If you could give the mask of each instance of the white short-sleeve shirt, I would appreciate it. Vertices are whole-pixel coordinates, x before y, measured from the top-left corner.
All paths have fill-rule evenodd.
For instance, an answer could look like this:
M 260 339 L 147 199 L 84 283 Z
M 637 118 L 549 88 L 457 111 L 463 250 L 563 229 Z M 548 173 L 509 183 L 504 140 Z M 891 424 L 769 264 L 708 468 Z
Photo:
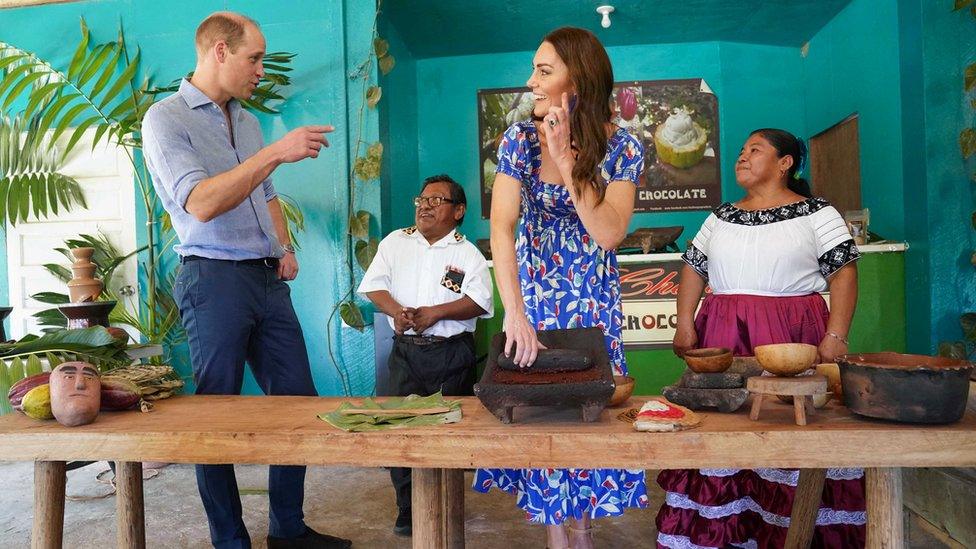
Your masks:
M 798 296 L 827 290 L 829 277 L 841 267 L 859 258 L 860 254 L 842 217 L 824 198 L 813 198 L 776 208 L 752 211 L 740 209 L 726 202 L 709 215 L 682 258 L 708 282 L 714 294 L 744 294 L 768 296 Z
M 393 298 L 404 307 L 434 306 L 455 301 L 466 295 L 487 312 L 478 318 L 490 318 L 493 314 L 493 287 L 486 259 L 480 251 L 459 232 L 453 231 L 431 246 L 415 226 L 392 232 L 380 242 L 377 253 L 365 274 L 357 290 L 359 294 L 382 290 L 389 291 Z M 466 320 L 441 320 L 426 330 L 423 335 L 449 337 L 465 332 L 475 332 L 476 318 Z M 411 329 L 406 334 L 414 334 Z

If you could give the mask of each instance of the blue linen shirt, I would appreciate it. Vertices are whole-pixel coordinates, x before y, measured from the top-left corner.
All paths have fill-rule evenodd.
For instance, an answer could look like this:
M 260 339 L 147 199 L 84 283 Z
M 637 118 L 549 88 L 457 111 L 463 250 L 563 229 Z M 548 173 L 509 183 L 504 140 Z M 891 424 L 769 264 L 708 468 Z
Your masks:
M 205 223 L 198 220 L 185 209 L 187 199 L 194 188 L 203 180 L 231 170 L 264 147 L 258 119 L 242 108 L 238 101 L 232 99 L 228 104 L 234 139 L 232 144 L 226 118 L 220 107 L 185 78 L 176 93 L 156 103 L 147 111 L 142 125 L 143 153 L 155 189 L 171 219 L 180 243 L 174 250 L 182 256 L 193 255 L 215 259 L 237 260 L 284 256 L 284 250 L 279 243 L 267 203 L 277 196 L 270 177 L 265 180 L 243 201 L 234 208 Z

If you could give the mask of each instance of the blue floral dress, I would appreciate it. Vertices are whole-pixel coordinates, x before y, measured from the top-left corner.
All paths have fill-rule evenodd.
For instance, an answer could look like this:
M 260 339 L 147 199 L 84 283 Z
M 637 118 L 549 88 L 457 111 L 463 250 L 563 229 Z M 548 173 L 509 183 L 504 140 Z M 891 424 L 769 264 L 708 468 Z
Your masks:
M 586 231 L 564 186 L 540 181 L 541 151 L 537 130 L 531 121 L 517 122 L 507 129 L 499 148 L 497 173 L 505 174 L 521 181 L 521 219 L 516 245 L 520 285 L 528 320 L 539 330 L 598 327 L 604 331 L 607 349 L 615 375 L 627 373 L 621 338 L 622 318 L 619 278 L 615 251 L 601 249 Z M 577 519 L 620 515 L 625 507 L 647 507 L 644 470 L 593 469 L 478 469 L 472 488 L 485 493 L 493 486 L 517 496 L 517 505 L 525 511 L 530 522 L 556 525 L 571 517 Z M 608 141 L 606 155 L 600 166 L 604 183 L 623 180 L 637 183 L 643 168 L 643 149 L 639 141 L 619 127 Z

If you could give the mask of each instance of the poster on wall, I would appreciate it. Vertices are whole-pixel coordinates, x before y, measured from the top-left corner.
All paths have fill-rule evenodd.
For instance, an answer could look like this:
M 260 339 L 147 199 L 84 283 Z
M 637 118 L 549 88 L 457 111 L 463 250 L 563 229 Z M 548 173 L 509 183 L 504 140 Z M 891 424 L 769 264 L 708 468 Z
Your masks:
M 702 78 L 676 80 L 634 81 L 616 83 L 612 97 L 613 123 L 625 128 L 642 141 L 645 152 L 645 168 L 640 180 L 635 206 L 635 212 L 695 210 L 710 210 L 721 204 L 721 180 L 718 108 L 717 98 Z M 506 128 L 513 123 L 532 118 L 533 97 L 526 87 L 479 90 L 477 94 L 478 107 L 479 157 L 481 176 L 482 218 L 488 218 L 490 211 L 490 197 L 495 174 L 497 147 Z

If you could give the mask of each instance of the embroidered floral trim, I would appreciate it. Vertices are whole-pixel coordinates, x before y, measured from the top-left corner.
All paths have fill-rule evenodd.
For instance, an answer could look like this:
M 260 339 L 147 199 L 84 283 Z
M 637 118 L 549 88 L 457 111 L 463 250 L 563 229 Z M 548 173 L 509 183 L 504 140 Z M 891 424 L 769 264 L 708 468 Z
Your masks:
M 769 224 L 806 216 L 814 213 L 830 205 L 827 200 L 819 197 L 814 197 L 802 201 L 773 208 L 758 210 L 743 210 L 730 203 L 723 203 L 714 212 L 719 219 L 730 223 L 749 226 Z
M 764 509 L 749 496 L 718 506 L 708 506 L 697 503 L 684 494 L 667 492 L 665 500 L 666 504 L 674 508 L 694 510 L 702 517 L 708 519 L 718 519 L 751 511 L 759 514 L 766 523 L 779 527 L 788 528 L 790 523 L 790 517 L 776 514 Z M 866 512 L 860 511 L 843 511 L 820 507 L 816 521 L 816 525 L 831 525 L 835 524 L 862 525 L 866 524 Z
M 657 538 L 657 542 L 660 546 L 672 549 L 719 549 L 711 546 L 703 546 L 695 544 L 687 536 L 674 535 L 659 533 Z M 749 541 L 741 544 L 732 544 L 732 546 L 744 549 L 759 549 L 758 545 L 755 541 L 750 539 Z
M 818 261 L 821 272 L 826 279 L 847 264 L 860 258 L 861 255 L 853 240 L 849 239 L 839 244 L 819 257 Z
M 694 269 L 704 280 L 708 281 L 708 273 L 707 256 L 701 251 L 696 248 L 693 244 L 689 244 L 686 252 L 682 255 L 681 259 Z
M 764 480 L 794 487 L 798 485 L 799 475 L 799 470 L 788 470 L 772 468 L 761 468 L 753 470 L 757 475 Z M 853 468 L 829 468 L 826 473 L 827 480 L 857 480 L 863 477 L 863 469 Z

